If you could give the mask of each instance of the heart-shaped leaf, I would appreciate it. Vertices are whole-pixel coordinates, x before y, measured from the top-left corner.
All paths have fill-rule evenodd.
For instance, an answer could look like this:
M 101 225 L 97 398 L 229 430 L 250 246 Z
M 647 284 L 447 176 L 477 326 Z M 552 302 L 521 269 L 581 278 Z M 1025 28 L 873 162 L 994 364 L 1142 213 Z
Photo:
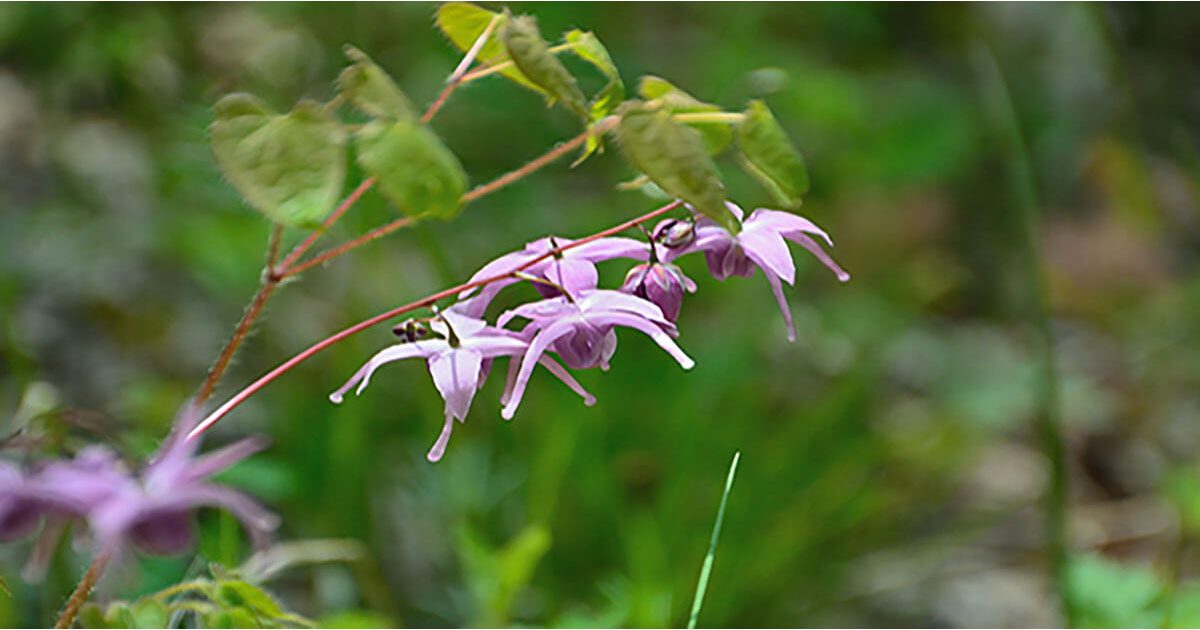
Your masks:
M 370 116 L 405 120 L 414 119 L 413 108 L 407 98 L 388 74 L 359 49 L 347 45 L 344 54 L 354 63 L 342 71 L 337 80 L 338 89 L 346 98 L 360 110 Z
M 699 132 L 673 120 L 669 111 L 661 107 L 651 107 L 640 101 L 627 101 L 620 109 L 621 120 L 617 128 L 618 141 L 629 162 L 670 195 L 688 202 L 699 212 L 735 233 L 739 228 L 736 219 L 725 206 L 723 188 L 715 166 L 706 151 Z
M 339 124 L 317 103 L 301 102 L 289 114 L 279 115 L 269 110 L 259 99 L 245 94 L 233 94 L 223 98 L 215 106 L 216 118 L 210 129 L 211 145 L 220 169 L 233 186 L 257 209 L 276 222 L 297 227 L 314 227 L 332 211 L 342 190 L 345 174 L 345 136 Z
M 754 100 L 749 103 L 742 121 L 737 128 L 738 142 L 743 157 L 742 166 L 765 187 L 779 203 L 788 208 L 795 208 L 800 205 L 802 196 L 809 190 L 809 178 L 803 159 L 773 115 L 762 101 Z
M 586 100 L 575 79 L 558 58 L 552 53 L 541 35 L 535 18 L 531 16 L 507 16 L 499 31 L 499 38 L 504 45 L 511 59 L 524 76 L 547 93 L 551 104 L 558 100 L 585 119 L 589 119 L 589 110 Z
M 721 108 L 716 105 L 701 101 L 662 78 L 646 74 L 639 80 L 638 93 L 645 100 L 658 102 L 671 113 L 713 113 L 722 112 Z M 701 133 L 707 150 L 711 154 L 719 153 L 731 143 L 734 134 L 727 123 L 719 122 L 686 123 Z
M 363 169 L 378 180 L 379 189 L 404 213 L 411 216 L 431 216 L 447 219 L 456 215 L 461 205 L 461 198 L 466 189 L 466 175 L 456 157 L 428 127 L 409 121 L 386 122 L 376 121 L 363 127 L 356 135 L 357 160 Z

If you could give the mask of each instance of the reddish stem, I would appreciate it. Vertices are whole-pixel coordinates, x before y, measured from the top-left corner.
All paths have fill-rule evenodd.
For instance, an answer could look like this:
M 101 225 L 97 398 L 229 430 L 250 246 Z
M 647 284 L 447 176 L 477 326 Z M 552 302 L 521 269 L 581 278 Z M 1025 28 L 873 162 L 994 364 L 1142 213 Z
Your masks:
M 243 389 L 214 411 L 196 426 L 187 436 L 188 440 L 196 439 L 230 412 L 264 387 L 315 354 L 361 331 L 411 311 L 431 305 L 439 300 L 454 296 L 464 291 L 484 286 L 510 277 L 542 261 L 601 238 L 607 237 L 658 217 L 679 207 L 682 202 L 675 201 L 662 207 L 602 231 L 546 252 L 509 271 L 455 286 L 369 318 L 340 331 L 316 343 L 283 363 Z
M 283 277 L 308 249 L 361 198 L 363 194 L 373 186 L 376 181 L 374 177 L 368 177 L 361 182 L 324 221 L 321 229 L 312 232 L 290 252 L 273 272 L 276 276 Z

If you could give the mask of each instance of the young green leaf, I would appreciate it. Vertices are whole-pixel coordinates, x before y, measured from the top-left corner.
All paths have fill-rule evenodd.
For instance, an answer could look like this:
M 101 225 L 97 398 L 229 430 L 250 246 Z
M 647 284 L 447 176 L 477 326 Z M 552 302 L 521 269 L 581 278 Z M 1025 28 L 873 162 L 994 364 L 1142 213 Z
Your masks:
M 645 101 L 657 101 L 671 113 L 713 113 L 722 112 L 721 108 L 716 105 L 701 101 L 662 78 L 646 74 L 639 80 L 638 93 Z M 686 123 L 701 133 L 707 151 L 711 154 L 719 153 L 731 143 L 734 134 L 727 123 L 696 122 L 698 123 Z
M 436 23 L 445 36 L 458 48 L 464 52 L 470 49 L 498 14 L 467 2 L 447 2 L 439 7 L 436 17 Z M 494 31 L 485 43 L 476 57 L 479 62 L 492 66 L 511 61 L 507 50 Z M 547 92 L 524 76 L 517 67 L 511 66 L 499 72 L 505 77 L 524 87 L 549 97 Z M 507 16 L 500 15 L 501 22 L 507 20 Z
M 571 46 L 572 52 L 598 69 L 609 81 L 592 99 L 590 103 L 589 119 L 595 123 L 612 114 L 625 98 L 625 87 L 618 70 L 604 46 L 596 36 L 590 32 L 573 29 L 565 34 L 565 39 Z M 603 150 L 602 134 L 593 134 L 587 139 L 584 150 L 580 156 L 572 165 L 573 167 L 581 163 L 594 153 Z
M 732 232 L 738 231 L 737 221 L 725 206 L 723 189 L 715 166 L 706 152 L 700 135 L 697 131 L 672 120 L 669 110 L 651 107 L 639 101 L 628 101 L 620 109 L 621 120 L 617 128 L 618 141 L 626 157 L 633 166 L 644 173 L 665 192 L 689 203 L 699 212 L 711 218 Z
M 345 173 L 345 137 L 339 124 L 316 103 L 300 102 L 289 114 L 279 115 L 269 110 L 259 99 L 245 94 L 233 94 L 223 98 L 215 106 L 216 119 L 210 128 L 211 145 L 220 169 L 233 186 L 257 209 L 278 223 L 301 227 L 314 227 L 331 212 L 342 189 Z
M 608 79 L 608 83 L 592 100 L 590 106 L 590 116 L 593 123 L 614 112 L 625 98 L 625 87 L 618 70 L 605 47 L 593 33 L 574 29 L 565 34 L 565 41 L 572 46 L 572 52 L 595 67 Z
M 743 157 L 742 163 L 748 172 L 762 183 L 780 204 L 788 208 L 797 208 L 810 185 L 808 174 L 802 157 L 763 101 L 755 100 L 749 103 L 743 119 L 737 129 L 738 141 Z
M 455 155 L 427 127 L 408 121 L 389 123 L 377 121 L 364 126 L 356 135 L 357 160 L 364 170 L 377 178 L 380 190 L 405 214 L 416 216 L 431 216 L 447 219 L 457 214 L 467 182 L 465 173 Z
M 406 120 L 415 118 L 410 102 L 388 74 L 359 49 L 347 45 L 345 55 L 352 61 L 352 65 L 344 69 L 337 79 L 338 89 L 354 106 L 369 116 Z
M 524 76 L 544 90 L 549 96 L 550 102 L 559 101 L 585 119 L 589 119 L 589 111 L 586 100 L 575 79 L 556 56 L 552 53 L 541 35 L 535 18 L 531 16 L 508 16 L 499 30 L 499 36 L 514 63 Z
M 220 581 L 216 594 L 218 603 L 229 608 L 244 608 L 254 612 L 256 616 L 277 619 L 287 616 L 287 614 L 271 595 L 262 589 L 245 581 L 229 579 Z

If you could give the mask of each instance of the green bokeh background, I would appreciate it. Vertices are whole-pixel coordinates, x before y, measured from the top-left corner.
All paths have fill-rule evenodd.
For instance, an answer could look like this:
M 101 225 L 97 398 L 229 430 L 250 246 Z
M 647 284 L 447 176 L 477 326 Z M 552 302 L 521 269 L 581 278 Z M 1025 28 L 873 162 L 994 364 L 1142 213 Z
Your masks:
M 800 338 L 790 345 L 763 278 L 716 282 L 697 258 L 682 263 L 701 287 L 683 306 L 680 342 L 698 364 L 686 374 L 647 339 L 624 333 L 611 371 L 578 375 L 601 401 L 590 409 L 550 378 L 537 378 L 512 423 L 498 418 L 499 378 L 488 384 L 437 466 L 422 457 L 441 426 L 441 401 L 419 362 L 389 366 L 363 396 L 332 407 L 324 397 L 391 337 L 385 326 L 360 335 L 294 370 L 225 420 L 208 443 L 264 432 L 274 447 L 225 476 L 282 514 L 281 540 L 354 539 L 369 551 L 360 562 L 296 568 L 267 586 L 292 609 L 330 624 L 663 626 L 684 624 L 729 460 L 743 452 L 701 621 L 702 626 L 1029 626 L 1061 623 L 1046 575 L 1041 499 L 1048 469 L 1030 427 L 1037 375 L 1035 346 L 1022 317 L 1029 280 L 1020 274 L 1018 207 L 1009 179 L 1022 158 L 1032 166 L 1060 374 L 1071 493 L 1072 584 L 1092 625 L 1200 624 L 1194 539 L 1200 520 L 1196 459 L 1200 438 L 1200 91 L 1200 10 L 1168 5 L 578 4 L 511 5 L 537 15 L 547 37 L 579 26 L 601 37 L 630 85 L 649 72 L 732 110 L 764 97 L 806 155 L 814 185 L 802 212 L 833 234 L 836 257 L 855 277 L 842 286 L 799 249 L 797 287 L 788 291 Z M 0 5 L 0 415 L 21 435 L 8 446 L 13 457 L 61 454 L 104 440 L 134 460 L 154 449 L 256 289 L 269 227 L 222 179 L 206 144 L 212 102 L 229 91 L 251 91 L 282 110 L 301 97 L 329 100 L 347 42 L 371 54 L 418 104 L 431 101 L 459 55 L 433 28 L 434 4 Z M 401 232 L 285 286 L 228 375 L 218 400 L 315 340 L 345 325 L 466 278 L 483 263 L 542 235 L 582 236 L 646 211 L 658 201 L 614 186 L 634 175 L 613 150 L 570 171 L 564 161 L 471 206 L 458 218 Z M 574 117 L 497 76 L 460 89 L 433 124 L 478 184 L 517 166 L 579 131 Z M 106 577 L 97 598 L 131 598 L 198 574 L 209 560 L 235 566 L 248 553 L 230 519 L 206 512 L 199 558 L 129 559 Z M 0 624 L 47 624 L 88 559 L 66 540 L 43 584 L 25 584 L 18 575 L 31 543 L 0 547 L 0 571 L 13 596 L 0 596 Z M 1016 155 L 993 117 L 992 59 L 1006 80 L 1028 154 Z M 330 243 L 389 221 L 394 212 L 373 191 L 336 227 Z M 727 159 L 721 162 L 732 197 L 748 207 L 768 202 L 765 193 Z M 616 285 L 627 269 L 618 261 L 602 268 L 602 282 Z M 534 295 L 514 288 L 501 299 L 509 306 Z M 576 65 L 592 91 L 602 80 Z

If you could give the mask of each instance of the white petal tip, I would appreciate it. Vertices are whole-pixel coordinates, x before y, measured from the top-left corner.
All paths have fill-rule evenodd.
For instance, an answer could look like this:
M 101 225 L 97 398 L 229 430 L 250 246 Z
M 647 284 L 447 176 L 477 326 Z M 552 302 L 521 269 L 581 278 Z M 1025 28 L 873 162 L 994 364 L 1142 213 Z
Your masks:
M 593 396 L 589 396 L 584 399 L 584 404 L 589 407 L 593 406 L 597 403 L 597 399 Z
M 344 399 L 343 395 L 340 393 L 333 393 L 328 396 L 328 399 L 334 404 L 341 404 Z
M 439 453 L 429 452 L 426 457 L 427 461 L 431 463 L 438 463 L 442 457 L 443 453 Z
M 843 271 L 837 274 L 837 278 L 840 282 L 844 283 L 850 281 L 851 277 L 849 273 Z
M 515 410 L 506 407 L 501 410 L 501 417 L 507 421 L 512 420 L 515 414 Z
M 685 370 L 690 370 L 695 367 L 695 361 L 689 358 L 684 359 L 686 360 L 681 360 L 680 363 L 681 367 Z

